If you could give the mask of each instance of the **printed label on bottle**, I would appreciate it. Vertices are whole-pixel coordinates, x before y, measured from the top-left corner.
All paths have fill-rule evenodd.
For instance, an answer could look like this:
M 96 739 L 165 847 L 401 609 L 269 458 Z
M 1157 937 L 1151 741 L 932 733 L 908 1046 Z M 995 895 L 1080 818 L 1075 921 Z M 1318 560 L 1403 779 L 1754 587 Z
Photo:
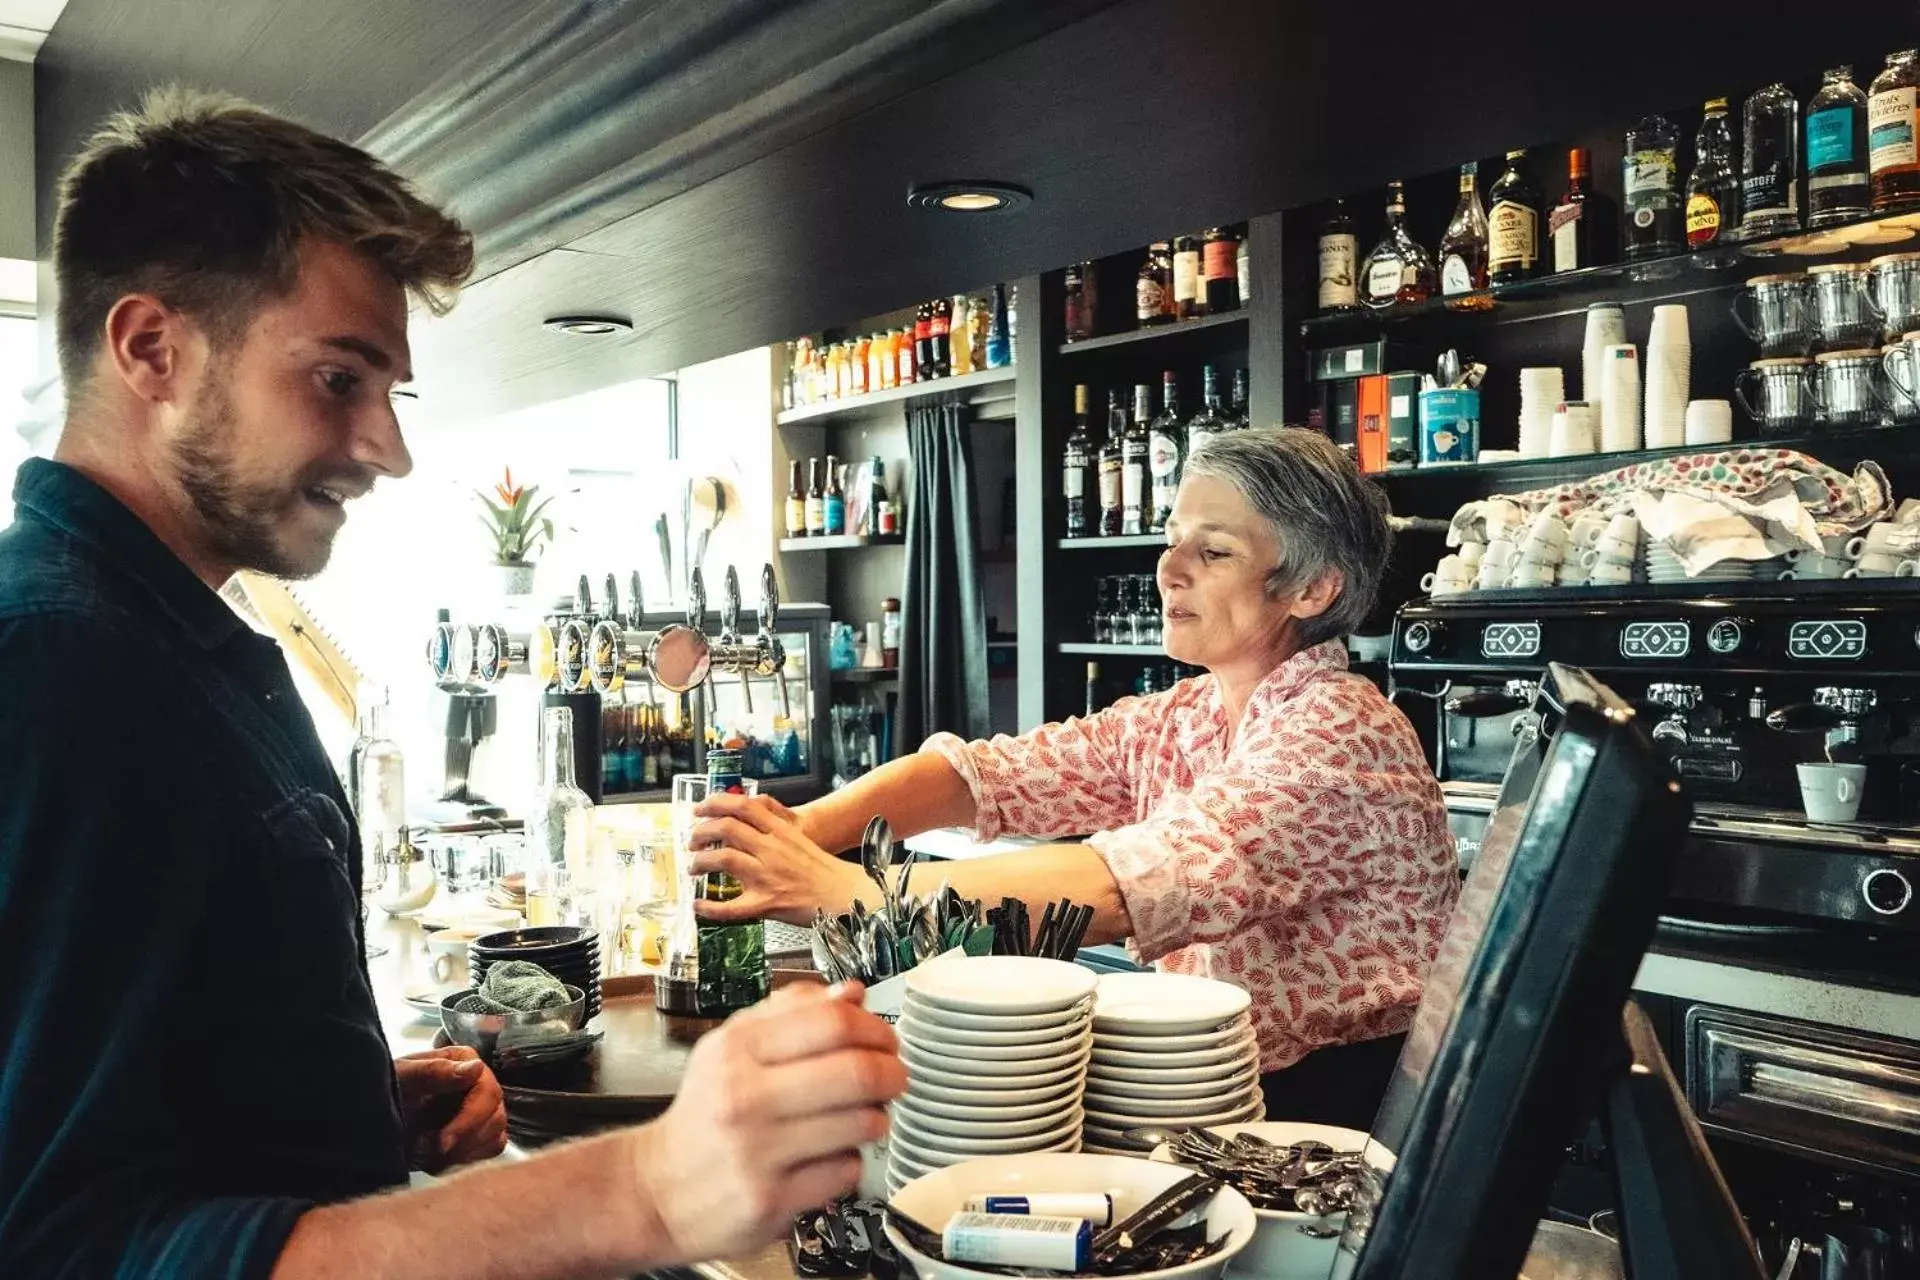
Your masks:
M 1146 488 L 1146 469 L 1140 459 L 1123 463 L 1121 471 L 1121 494 L 1123 507 L 1130 511 L 1140 509 L 1143 505 Z
M 809 497 L 806 501 L 806 524 L 808 529 L 812 531 L 819 531 L 825 528 L 825 498 Z
M 1162 481 L 1167 481 L 1170 488 L 1176 477 L 1180 460 L 1180 449 L 1178 441 L 1164 432 L 1155 432 L 1150 436 L 1148 456 L 1148 469 L 1154 480 L 1157 493 Z
M 1915 136 L 1916 90 L 1913 86 L 1883 90 L 1870 96 L 1868 112 L 1870 169 L 1875 173 L 1920 162 Z
M 1637 197 L 1644 197 L 1672 192 L 1675 188 L 1677 167 L 1675 151 L 1671 149 L 1649 149 L 1628 154 L 1623 160 L 1623 183 L 1625 195 L 1630 201 Z
M 1507 266 L 1532 267 L 1539 258 L 1538 231 L 1538 213 L 1534 210 L 1517 202 L 1503 201 L 1494 204 L 1489 217 L 1489 245 L 1490 267 L 1496 270 Z
M 1688 245 L 1692 248 L 1699 248 L 1714 243 L 1720 235 L 1722 218 L 1719 203 L 1710 195 L 1704 192 L 1696 192 L 1689 196 L 1686 207 L 1686 228 Z
M 1357 241 L 1354 236 L 1341 234 L 1321 237 L 1319 241 L 1319 271 L 1318 304 L 1321 308 L 1357 306 L 1358 300 L 1355 273 Z
M 1369 266 L 1366 277 L 1366 292 L 1371 299 L 1390 300 L 1397 295 L 1403 280 L 1403 265 L 1397 257 L 1380 259 Z
M 1085 468 L 1083 464 L 1069 464 L 1063 470 L 1063 496 L 1070 501 L 1079 501 L 1084 498 L 1085 482 Z
M 824 510 L 824 525 L 827 535 L 836 536 L 845 533 L 846 509 L 844 499 L 837 496 L 829 496 L 825 499 Z
M 1237 242 L 1230 239 L 1206 242 L 1203 253 L 1203 269 L 1205 279 L 1209 281 L 1236 279 L 1238 274 L 1237 257 Z
M 1785 163 L 1777 161 L 1765 169 L 1744 177 L 1742 183 L 1743 222 L 1750 222 L 1792 210 L 1795 206 L 1796 193 Z
M 1147 320 L 1157 318 L 1163 314 L 1165 307 L 1165 290 L 1158 280 L 1144 277 L 1139 280 L 1137 288 L 1137 312 L 1139 320 Z
M 1195 301 L 1197 296 L 1200 266 L 1200 255 L 1196 252 L 1183 252 L 1174 255 L 1173 268 L 1174 295 L 1176 303 Z
M 786 503 L 786 522 L 789 535 L 796 536 L 804 534 L 806 526 L 806 504 L 804 499 L 790 499 Z
M 1464 294 L 1473 291 L 1472 273 L 1465 260 L 1459 255 L 1455 254 L 1447 256 L 1443 263 L 1441 274 L 1442 291 L 1444 295 Z
M 1574 270 L 1586 265 L 1578 260 L 1578 231 L 1584 208 L 1578 204 L 1564 204 L 1555 208 L 1549 216 L 1548 229 L 1553 251 L 1553 271 L 1560 272 Z
M 1117 459 L 1110 459 L 1102 462 L 1099 472 L 1098 482 L 1100 505 L 1103 510 L 1112 510 L 1121 506 L 1121 468 Z
M 951 336 L 951 317 L 936 313 L 930 321 L 930 336 L 934 337 Z
M 1810 114 L 1806 119 L 1807 164 L 1810 171 L 1852 164 L 1856 158 L 1853 151 L 1853 107 L 1833 107 Z

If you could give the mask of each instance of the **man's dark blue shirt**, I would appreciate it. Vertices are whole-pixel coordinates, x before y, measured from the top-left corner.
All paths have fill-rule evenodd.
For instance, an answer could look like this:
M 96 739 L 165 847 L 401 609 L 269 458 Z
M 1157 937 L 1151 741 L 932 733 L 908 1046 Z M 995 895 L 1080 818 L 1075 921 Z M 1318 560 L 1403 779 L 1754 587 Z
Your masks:
M 18 472 L 15 525 L 0 534 L 0 1277 L 266 1277 L 297 1217 L 313 1204 L 373 1193 L 408 1178 L 395 1080 L 360 952 L 358 846 L 339 786 L 276 644 L 254 632 L 123 504 L 70 466 L 33 459 Z

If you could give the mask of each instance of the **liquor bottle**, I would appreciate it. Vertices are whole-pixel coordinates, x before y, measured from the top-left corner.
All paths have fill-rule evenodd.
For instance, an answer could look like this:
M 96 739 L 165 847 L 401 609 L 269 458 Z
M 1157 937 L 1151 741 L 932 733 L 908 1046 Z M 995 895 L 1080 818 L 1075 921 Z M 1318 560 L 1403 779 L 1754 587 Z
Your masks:
M 1370 251 L 1362 265 L 1359 276 L 1362 300 L 1369 308 L 1382 309 L 1395 305 L 1422 302 L 1433 296 L 1437 287 L 1437 273 L 1431 258 L 1406 229 L 1404 187 L 1397 181 L 1389 184 L 1385 227 L 1380 242 Z
M 1206 231 L 1202 251 L 1203 300 L 1205 313 L 1217 314 L 1238 310 L 1243 303 L 1240 296 L 1238 259 L 1239 237 L 1229 228 L 1215 227 Z
M 1149 385 L 1139 383 L 1134 390 L 1133 415 L 1122 438 L 1121 475 L 1123 514 L 1122 535 L 1138 535 L 1146 532 L 1150 513 L 1149 463 L 1151 439 L 1149 425 L 1152 416 L 1152 393 Z
M 978 360 L 984 357 L 984 352 L 976 353 L 972 343 L 970 329 L 970 299 L 962 293 L 951 298 L 950 346 L 951 350 L 951 372 L 956 376 L 975 372 Z
M 930 380 L 934 377 L 933 326 L 933 310 L 931 302 L 922 302 L 916 309 L 913 332 L 914 336 L 915 381 L 922 382 Z
M 1868 139 L 1872 212 L 1877 213 L 1899 212 L 1920 206 L 1920 87 L 1920 50 L 1908 49 L 1887 55 L 1885 67 L 1869 86 Z
M 801 483 L 801 464 L 797 458 L 790 461 L 790 485 L 786 500 L 785 512 L 787 537 L 794 538 L 807 536 L 807 494 Z
M 1192 319 L 1206 314 L 1206 300 L 1202 283 L 1202 247 L 1200 238 L 1190 235 L 1181 235 L 1172 240 L 1172 283 L 1174 303 L 1174 318 L 1180 320 Z
M 808 484 L 805 510 L 807 536 L 823 536 L 825 532 L 825 519 L 826 503 L 819 458 L 810 458 L 808 464 Z
M 790 411 L 797 406 L 796 377 L 796 342 L 789 341 L 784 344 L 785 366 L 786 371 L 781 384 L 782 409 Z
M 1171 514 L 1186 454 L 1186 430 L 1178 409 L 1178 380 L 1175 372 L 1166 370 L 1163 374 L 1162 411 L 1150 424 L 1148 453 L 1149 493 L 1147 512 L 1147 532 L 1162 532 Z
M 755 921 L 741 924 L 700 924 L 698 928 L 698 1005 L 701 1016 L 721 1016 L 754 1005 L 768 995 L 769 975 L 766 961 L 764 923 Z M 709 751 L 707 761 L 707 795 L 744 794 L 743 754 L 738 750 L 725 748 Z M 731 901 L 744 891 L 738 879 L 721 873 L 709 873 L 700 885 L 700 897 L 709 901 Z
M 1240 305 L 1244 307 L 1250 305 L 1253 298 L 1250 269 L 1250 233 L 1244 233 L 1239 236 L 1235 250 L 1237 283 Z
M 1232 384 L 1229 415 L 1231 429 L 1246 429 L 1251 425 L 1250 416 L 1249 372 L 1246 368 L 1235 369 Z
M 1800 230 L 1797 171 L 1799 152 L 1799 105 L 1793 93 L 1783 84 L 1773 83 L 1748 96 L 1744 108 L 1741 235 L 1746 238 L 1762 237 Z
M 1443 296 L 1455 297 L 1486 289 L 1488 281 L 1489 227 L 1477 190 L 1477 162 L 1468 162 L 1460 167 L 1458 203 L 1440 245 L 1440 279 Z M 1484 305 L 1491 305 L 1491 298 L 1484 300 Z M 1466 309 L 1468 304 L 1453 304 Z
M 1616 251 L 1617 231 L 1613 205 L 1607 198 L 1590 188 L 1590 156 L 1586 148 L 1574 148 L 1569 151 L 1567 188 L 1560 201 L 1549 214 L 1548 235 L 1551 245 L 1551 270 L 1555 273 L 1586 269 L 1612 260 Z
M 828 536 L 843 536 L 846 532 L 846 505 L 845 494 L 841 479 L 841 468 L 835 455 L 827 455 L 826 474 L 823 498 L 823 532 Z
M 1622 163 L 1625 218 L 1623 224 L 1624 255 L 1630 261 L 1656 258 L 1680 252 L 1684 237 L 1684 204 L 1679 194 L 1677 160 L 1678 134 L 1673 125 L 1662 116 L 1647 115 L 1625 134 Z
M 366 718 L 366 741 L 356 760 L 357 817 L 361 844 L 363 890 L 377 889 L 386 882 L 388 869 L 397 859 L 401 832 L 407 825 L 404 754 L 398 744 L 387 734 L 386 718 L 388 710 L 386 687 L 377 685 L 377 696 L 362 698 L 362 711 Z
M 1358 239 L 1351 219 L 1345 209 L 1343 200 L 1337 199 L 1321 230 L 1318 242 L 1318 281 L 1317 304 L 1322 312 L 1352 311 L 1360 305 L 1357 278 L 1359 259 Z
M 1155 242 L 1149 248 L 1136 280 L 1136 315 L 1139 326 L 1146 327 L 1167 323 L 1176 318 L 1172 257 L 1168 242 Z
M 951 331 L 953 314 L 951 299 L 942 295 L 931 303 L 931 336 L 932 378 L 952 377 L 952 360 Z
M 387 705 L 387 691 L 385 686 L 362 680 L 358 686 L 356 698 L 356 737 L 350 748 L 342 783 L 349 802 L 349 814 L 357 824 L 361 815 L 361 763 L 368 747 L 375 739 L 375 707 Z M 437 610 L 437 622 L 450 622 L 450 610 Z
M 1822 87 L 1806 107 L 1806 139 L 1807 210 L 1809 227 L 1825 227 L 1866 217 L 1871 206 L 1867 144 L 1867 97 L 1852 81 L 1852 67 L 1844 65 L 1824 72 Z
M 1090 260 L 1067 266 L 1065 273 L 1065 340 L 1069 342 L 1082 341 L 1095 335 L 1097 291 L 1092 281 L 1096 278 L 1094 265 Z
M 1087 475 L 1093 450 L 1088 420 L 1089 408 L 1089 388 L 1084 384 L 1078 384 L 1074 393 L 1074 423 L 1065 444 L 1063 460 L 1063 491 L 1066 506 L 1065 535 L 1071 539 L 1088 535 Z
M 1122 440 L 1125 433 L 1126 419 L 1120 391 L 1115 390 L 1109 394 L 1108 426 L 1107 437 L 1100 447 L 1097 461 L 1100 510 L 1099 536 L 1107 537 L 1118 536 L 1123 525 L 1124 509 L 1122 486 Z
M 886 484 L 884 463 L 880 455 L 873 455 L 870 460 L 865 526 L 862 532 L 868 536 L 890 536 L 892 531 L 886 527 L 889 522 L 885 518 L 889 504 L 889 496 Z
M 578 864 L 594 804 L 576 783 L 573 709 L 565 706 L 548 706 L 542 711 L 541 774 L 529 808 L 526 838 L 526 885 L 529 922 L 540 924 L 565 923 L 570 912 L 571 868 Z M 574 857 L 568 858 L 572 842 Z
M 1507 152 L 1508 168 L 1489 191 L 1490 207 L 1488 218 L 1488 282 L 1502 285 L 1530 278 L 1539 273 L 1542 265 L 1541 239 L 1543 198 L 1526 167 L 1524 149 Z
M 1202 370 L 1202 407 L 1185 425 L 1187 457 L 1200 448 L 1204 440 L 1211 436 L 1226 432 L 1232 428 L 1232 424 L 1222 413 L 1219 383 L 1215 366 L 1207 365 Z
M 1740 184 L 1734 161 L 1734 145 L 1727 98 L 1714 98 L 1705 102 L 1703 119 L 1695 140 L 1695 164 L 1687 184 L 1686 231 L 1688 250 L 1697 252 L 1722 246 L 1736 236 L 1740 223 Z
M 1092 717 L 1100 708 L 1099 688 L 1100 676 L 1099 663 L 1090 661 L 1086 665 L 1085 714 Z
M 895 343 L 896 367 L 895 386 L 906 386 L 918 381 L 918 361 L 913 327 L 909 326 L 895 331 L 897 335 Z
M 974 368 L 976 372 L 992 367 L 988 362 L 988 341 L 992 324 L 992 309 L 988 299 L 971 298 L 968 315 Z
M 1005 284 L 994 284 L 991 296 L 991 311 L 985 339 L 985 369 L 1003 369 L 1012 363 L 1012 336 L 1009 317 L 1007 292 Z

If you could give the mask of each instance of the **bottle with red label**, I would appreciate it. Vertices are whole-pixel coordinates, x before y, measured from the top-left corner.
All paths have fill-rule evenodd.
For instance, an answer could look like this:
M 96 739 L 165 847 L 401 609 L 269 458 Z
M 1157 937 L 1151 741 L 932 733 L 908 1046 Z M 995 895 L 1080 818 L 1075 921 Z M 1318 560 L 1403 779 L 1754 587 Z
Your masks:
M 1734 164 L 1734 143 L 1727 98 L 1714 98 L 1705 103 L 1703 119 L 1695 139 L 1695 165 L 1688 179 L 1685 209 L 1685 233 L 1689 250 L 1699 252 L 1720 246 L 1732 239 L 1741 221 L 1740 180 Z
M 1216 227 L 1206 231 L 1202 253 L 1202 271 L 1204 286 L 1205 312 L 1213 314 L 1236 310 L 1241 306 L 1238 257 L 1240 238 L 1232 229 Z
M 942 296 L 931 303 L 930 329 L 931 338 L 930 351 L 931 370 L 929 378 L 942 378 L 952 375 L 951 352 L 952 302 L 949 297 Z
M 925 381 L 933 378 L 933 308 L 931 302 L 924 302 L 917 307 L 913 329 L 915 369 L 914 381 Z

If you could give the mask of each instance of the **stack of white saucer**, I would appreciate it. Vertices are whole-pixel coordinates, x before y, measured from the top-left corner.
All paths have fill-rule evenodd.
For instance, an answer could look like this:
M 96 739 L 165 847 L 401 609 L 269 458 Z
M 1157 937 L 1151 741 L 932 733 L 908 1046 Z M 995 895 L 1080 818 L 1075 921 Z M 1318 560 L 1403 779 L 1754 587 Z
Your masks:
M 1097 976 L 1090 970 L 1062 961 L 1012 956 L 991 956 L 935 962 L 908 972 L 898 1033 L 909 1080 L 907 1093 L 893 1104 L 886 1181 L 889 1196 L 909 1180 L 980 1156 L 1080 1150 L 1082 1118 L 1081 1098 L 1088 1061 L 1092 999 Z
M 1106 974 L 1099 979 L 1093 1018 L 1093 1049 L 1085 1091 L 1085 1151 L 1143 1155 L 1155 1144 L 1126 1137 L 1128 1129 L 1233 1124 L 1264 1118 L 1264 1105 L 1259 1076 L 1259 1052 L 1251 1022 L 1249 994 L 1237 986 L 1211 979 L 1164 973 Z

